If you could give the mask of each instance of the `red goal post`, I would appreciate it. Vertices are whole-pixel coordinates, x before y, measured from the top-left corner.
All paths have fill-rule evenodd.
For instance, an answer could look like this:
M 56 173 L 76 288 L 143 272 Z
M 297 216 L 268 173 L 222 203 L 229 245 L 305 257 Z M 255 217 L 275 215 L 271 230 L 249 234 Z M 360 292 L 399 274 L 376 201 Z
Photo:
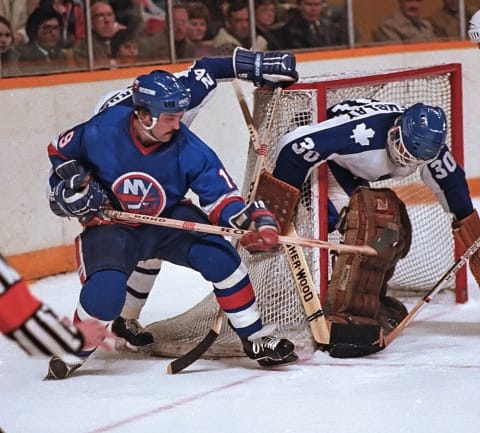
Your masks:
M 284 120 L 279 119 L 275 129 L 280 135 L 302 124 L 307 124 L 326 120 L 326 108 L 343 100 L 363 97 L 410 105 L 417 102 L 440 106 L 445 110 L 448 120 L 448 145 L 457 162 L 463 166 L 464 162 L 463 147 L 462 86 L 462 75 L 461 64 L 454 63 L 420 68 L 412 68 L 364 75 L 350 74 L 334 77 L 318 77 L 308 78 L 284 90 L 284 100 L 279 111 L 283 111 L 284 118 L 289 125 L 283 125 Z M 414 229 L 417 239 L 429 225 L 445 225 L 443 233 L 428 235 L 443 238 L 439 244 L 429 242 L 423 245 L 424 253 L 418 252 L 420 240 L 413 247 L 414 262 L 420 264 L 425 268 L 422 272 L 430 272 L 429 262 L 448 251 L 448 258 L 431 266 L 436 271 L 417 283 L 413 280 L 411 284 L 417 284 L 419 294 L 435 284 L 442 275 L 459 256 L 459 249 L 454 244 L 450 226 L 451 221 L 445 222 L 437 209 L 419 217 Z M 315 190 L 306 201 L 315 200 L 316 214 L 314 218 L 319 227 L 310 227 L 304 235 L 318 235 L 320 239 L 332 241 L 327 229 L 327 207 L 328 171 L 325 163 L 311 175 L 312 186 Z M 400 195 L 416 218 L 420 208 L 431 207 L 436 200 L 423 184 L 415 179 L 408 181 L 406 186 L 396 182 L 379 185 L 392 187 Z M 314 280 L 319 283 L 321 300 L 325 300 L 329 274 L 329 251 L 320 251 L 317 258 L 313 258 L 312 269 Z M 258 129 L 262 130 L 262 112 L 266 103 L 270 98 L 270 92 L 260 89 L 255 92 L 254 119 Z M 466 268 L 457 273 L 454 290 L 456 303 L 464 303 L 468 300 Z M 308 95 L 311 105 L 311 112 L 307 114 L 307 109 L 292 96 L 304 92 Z M 297 218 L 296 224 L 297 230 L 301 232 L 305 220 L 311 217 L 308 211 Z M 417 290 L 403 287 L 403 282 L 395 289 L 403 294 Z M 418 269 L 414 266 L 404 272 L 416 273 Z M 296 103 L 301 107 L 295 112 Z M 274 146 L 275 138 L 269 145 Z

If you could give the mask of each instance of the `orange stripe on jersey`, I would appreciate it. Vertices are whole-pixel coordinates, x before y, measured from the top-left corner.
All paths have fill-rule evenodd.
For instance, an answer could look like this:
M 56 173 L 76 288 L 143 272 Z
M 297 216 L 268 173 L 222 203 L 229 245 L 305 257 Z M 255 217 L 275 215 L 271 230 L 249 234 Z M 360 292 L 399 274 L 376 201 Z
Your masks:
M 42 303 L 31 294 L 25 282 L 21 281 L 12 286 L 11 288 L 0 297 L 0 331 L 5 334 L 6 334 L 18 328 L 28 320 L 40 306 Z
M 218 296 L 218 294 L 222 292 L 218 290 L 214 291 L 217 296 L 217 300 L 220 306 L 226 311 L 239 309 L 249 304 L 253 301 L 254 297 L 254 292 L 251 283 L 249 283 L 239 291 L 227 296 Z

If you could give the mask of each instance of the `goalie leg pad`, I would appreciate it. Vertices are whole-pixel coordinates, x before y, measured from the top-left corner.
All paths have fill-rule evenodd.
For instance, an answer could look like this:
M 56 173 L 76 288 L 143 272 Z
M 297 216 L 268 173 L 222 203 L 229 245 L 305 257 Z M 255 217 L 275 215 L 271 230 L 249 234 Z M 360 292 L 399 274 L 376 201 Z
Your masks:
M 461 246 L 465 250 L 469 248 L 477 239 L 480 235 L 480 219 L 476 209 L 471 214 L 459 221 L 455 221 L 453 224 L 454 235 L 455 239 Z M 480 252 L 478 251 L 469 259 L 469 264 L 472 274 L 479 285 L 480 285 Z
M 296 207 L 300 197 L 300 190 L 276 178 L 268 172 L 263 172 L 260 177 L 255 200 L 262 200 L 266 206 L 273 214 L 279 223 L 281 230 L 281 234 L 286 234 L 290 223 L 293 219 Z
M 345 236 L 345 243 L 353 245 L 363 245 L 371 243 L 381 232 L 385 226 L 396 231 L 396 244 L 376 256 L 365 256 L 349 253 L 340 253 L 333 270 L 327 296 L 327 308 L 330 314 L 339 313 L 375 318 L 378 311 L 381 291 L 386 284 L 386 276 L 391 277 L 393 269 L 400 258 L 406 255 L 410 247 L 411 225 L 403 203 L 392 190 L 386 188 L 374 189 L 359 187 L 353 193 L 348 207 L 342 220 L 341 229 Z

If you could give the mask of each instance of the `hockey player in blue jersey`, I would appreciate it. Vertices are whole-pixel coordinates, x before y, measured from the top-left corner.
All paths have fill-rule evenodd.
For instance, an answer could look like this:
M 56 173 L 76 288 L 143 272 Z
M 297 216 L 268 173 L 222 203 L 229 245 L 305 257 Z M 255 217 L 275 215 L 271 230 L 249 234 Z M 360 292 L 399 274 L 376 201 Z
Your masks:
M 217 87 L 218 80 L 230 80 L 235 78 L 250 81 L 256 86 L 272 86 L 280 85 L 284 87 L 296 82 L 298 78 L 295 56 L 291 53 L 281 52 L 259 52 L 236 48 L 232 57 L 207 57 L 197 60 L 186 70 L 174 74 L 183 85 L 190 90 L 191 98 L 189 105 L 182 118 L 182 122 L 189 127 L 200 110 L 211 97 Z M 142 309 L 148 298 L 161 267 L 161 261 L 156 259 L 138 262 L 128 281 L 126 301 L 120 316 L 112 324 L 113 331 L 120 337 L 124 339 L 129 350 L 136 350 L 148 351 L 154 340 L 152 334 L 148 332 L 141 326 L 139 319 Z M 132 106 L 132 86 L 122 89 L 113 91 L 103 97 L 96 106 L 95 113 L 99 112 L 116 105 Z
M 128 278 L 139 260 L 158 258 L 196 270 L 208 281 L 212 282 L 218 302 L 227 315 L 230 324 L 241 340 L 246 355 L 265 366 L 294 362 L 297 358 L 292 341 L 269 335 L 263 327 L 247 271 L 234 247 L 223 237 L 148 225 L 131 225 L 108 220 L 101 212 L 103 205 L 144 214 L 219 225 L 245 228 L 250 227 L 253 231 L 241 238 L 240 243 L 249 251 L 270 251 L 278 246 L 278 222 L 261 202 L 245 203 L 232 179 L 215 153 L 180 121 L 191 100 L 190 93 L 170 72 L 157 71 L 136 78 L 132 90 L 133 108 L 119 105 L 103 111 L 89 120 L 59 135 L 48 147 L 52 170 L 50 178 L 50 205 L 53 212 L 61 217 L 78 217 L 86 229 L 75 239 L 80 266 L 80 273 L 83 284 L 73 322 L 94 318 L 107 324 L 118 316 L 125 302 Z M 53 379 L 66 377 L 82 364 L 69 365 L 54 356 L 49 365 L 49 374 Z M 189 189 L 198 196 L 199 208 L 183 199 Z M 93 347 L 84 353 L 85 358 L 94 351 Z
M 419 169 L 423 180 L 436 196 L 443 207 L 453 218 L 452 228 L 456 239 L 466 250 L 480 235 L 480 220 L 471 200 L 464 170 L 454 159 L 446 144 L 446 117 L 442 108 L 417 103 L 407 108 L 398 104 L 363 99 L 344 101 L 328 109 L 328 120 L 309 126 L 301 126 L 282 137 L 278 144 L 278 156 L 271 176 L 267 173 L 261 179 L 259 189 L 269 190 L 268 185 L 274 180 L 276 185 L 282 181 L 286 191 L 291 194 L 292 186 L 299 189 L 313 168 L 326 162 L 329 171 L 328 200 L 328 231 L 340 227 L 345 236 L 345 243 L 358 244 L 371 242 L 383 227 L 395 227 L 398 243 L 381 256 L 372 258 L 342 253 L 336 261 L 328 289 L 326 308 L 333 323 L 330 353 L 334 356 L 359 356 L 378 349 L 379 332 L 389 333 L 407 313 L 402 303 L 386 295 L 387 282 L 392 276 L 397 261 L 408 253 L 411 233 L 410 222 L 403 203 L 391 189 L 369 188 L 369 183 L 390 178 L 404 178 Z M 272 197 L 260 196 L 271 210 L 282 206 L 278 194 Z M 480 283 L 480 261 L 477 253 L 470 261 L 471 271 Z M 374 341 L 378 347 L 369 347 Z

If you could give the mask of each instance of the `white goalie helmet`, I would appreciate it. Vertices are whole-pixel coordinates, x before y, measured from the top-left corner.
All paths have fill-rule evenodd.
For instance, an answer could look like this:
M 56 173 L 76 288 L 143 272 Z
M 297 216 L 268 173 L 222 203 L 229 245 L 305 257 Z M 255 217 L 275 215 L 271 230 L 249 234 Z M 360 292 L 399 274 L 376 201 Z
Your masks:
M 468 35 L 471 41 L 476 44 L 480 43 L 480 10 L 478 10 L 471 18 L 469 22 Z

